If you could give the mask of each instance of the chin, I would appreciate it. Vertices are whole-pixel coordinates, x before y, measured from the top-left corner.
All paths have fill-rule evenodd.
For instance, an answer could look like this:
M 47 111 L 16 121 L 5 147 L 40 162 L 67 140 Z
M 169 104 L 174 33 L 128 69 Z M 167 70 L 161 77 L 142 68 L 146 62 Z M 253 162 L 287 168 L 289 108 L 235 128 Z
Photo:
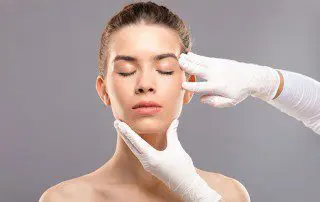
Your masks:
M 159 124 L 159 121 L 156 121 L 152 122 L 148 122 L 147 124 L 143 122 L 137 123 L 137 122 L 130 127 L 137 133 L 140 134 L 146 134 L 155 135 L 163 132 L 166 128 L 164 127 L 164 123 Z
M 152 127 L 148 126 L 148 127 L 145 126 L 141 127 L 138 126 L 134 127 L 134 129 L 137 133 L 142 134 L 156 134 L 161 133 L 164 131 L 160 129 L 162 128 L 160 127 L 156 127 L 158 126 Z

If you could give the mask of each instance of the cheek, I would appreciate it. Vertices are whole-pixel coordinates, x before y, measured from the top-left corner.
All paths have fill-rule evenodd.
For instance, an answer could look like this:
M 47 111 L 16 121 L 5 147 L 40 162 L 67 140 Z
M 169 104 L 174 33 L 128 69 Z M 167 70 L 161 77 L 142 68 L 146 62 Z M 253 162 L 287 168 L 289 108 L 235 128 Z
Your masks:
M 183 100 L 185 91 L 182 87 L 182 84 L 185 80 L 186 82 L 185 74 L 183 73 L 180 74 L 175 78 L 167 82 L 165 86 L 166 98 L 166 104 L 169 114 L 168 112 L 168 116 L 170 116 L 170 118 L 175 117 L 179 117 L 181 113 L 183 105 Z
M 126 105 L 128 101 L 128 97 L 132 96 L 132 88 L 131 90 L 132 83 L 131 85 L 128 79 L 128 81 L 124 81 L 124 80 L 118 77 L 110 77 L 108 80 L 108 92 L 111 99 L 112 104 L 120 106 L 126 106 Z
M 181 101 L 182 101 L 184 93 L 184 89 L 182 88 L 182 84 L 185 80 L 186 82 L 185 74 L 180 73 L 172 78 L 167 80 L 166 83 L 166 85 L 164 85 L 165 90 L 167 99 L 168 101 L 175 102 L 176 104 Z

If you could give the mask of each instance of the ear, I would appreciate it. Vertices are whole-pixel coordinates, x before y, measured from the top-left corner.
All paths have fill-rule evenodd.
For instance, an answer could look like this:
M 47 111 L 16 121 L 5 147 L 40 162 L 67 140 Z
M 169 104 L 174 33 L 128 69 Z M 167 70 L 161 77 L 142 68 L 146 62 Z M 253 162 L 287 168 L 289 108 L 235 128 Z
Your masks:
M 188 104 L 191 100 L 193 96 L 194 92 L 186 90 L 185 91 L 183 102 L 184 104 Z M 194 75 L 188 75 L 186 82 L 196 82 L 196 76 Z
M 107 88 L 106 83 L 102 76 L 100 75 L 99 75 L 96 80 L 96 90 L 100 98 L 105 105 L 111 105 L 110 99 L 109 96 L 106 91 Z

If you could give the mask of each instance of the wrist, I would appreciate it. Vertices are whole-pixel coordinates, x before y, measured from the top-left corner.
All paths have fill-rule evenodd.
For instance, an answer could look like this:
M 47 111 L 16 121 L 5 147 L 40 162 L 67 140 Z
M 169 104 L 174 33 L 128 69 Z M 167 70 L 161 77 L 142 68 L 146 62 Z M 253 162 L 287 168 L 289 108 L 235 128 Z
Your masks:
M 266 66 L 260 66 L 259 70 L 255 75 L 254 84 L 253 82 L 254 88 L 254 89 L 251 94 L 254 97 L 260 98 L 261 100 L 268 101 L 273 99 L 277 96 L 277 92 L 278 92 L 281 80 L 280 76 L 278 72 L 278 71 L 273 68 Z
M 200 174 L 196 174 L 193 178 L 192 180 L 188 180 L 188 183 L 185 187 L 184 191 L 181 192 L 183 193 L 180 193 L 185 201 L 190 202 L 217 202 L 221 199 L 221 195 L 220 195 L 213 189 L 209 186 L 205 180 L 201 178 Z
M 279 75 L 280 79 L 280 83 L 276 94 L 274 98 L 273 99 L 273 100 L 277 98 L 281 93 L 283 89 L 284 83 L 284 79 L 282 74 L 280 70 L 277 69 L 277 71 Z

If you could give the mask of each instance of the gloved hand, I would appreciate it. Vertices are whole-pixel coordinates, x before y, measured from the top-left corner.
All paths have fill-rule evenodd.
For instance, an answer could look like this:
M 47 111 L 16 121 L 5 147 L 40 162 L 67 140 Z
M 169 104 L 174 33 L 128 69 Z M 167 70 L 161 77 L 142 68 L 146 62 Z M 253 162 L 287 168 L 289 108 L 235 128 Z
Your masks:
M 181 68 L 187 72 L 187 73 L 195 75 L 207 80 L 206 82 L 186 82 L 182 83 L 182 87 L 186 90 L 198 92 L 208 93 L 201 96 L 200 101 L 218 108 L 234 106 L 244 100 L 250 95 L 266 101 L 272 100 L 276 95 L 280 81 L 280 77 L 277 71 L 270 67 L 240 62 L 233 60 L 209 57 L 201 56 L 190 52 L 186 54 L 182 53 L 180 56 L 179 61 Z
M 194 202 L 218 202 L 222 197 L 208 185 L 199 175 L 196 171 L 191 158 L 182 147 L 178 139 L 177 128 L 179 123 L 178 119 L 174 119 L 168 129 L 166 134 L 167 140 L 167 146 L 165 150 L 161 151 L 155 149 L 137 134 L 125 123 L 117 119 L 114 122 L 114 127 L 120 132 L 121 136 L 130 149 L 140 161 L 145 170 L 149 172 L 167 185 L 169 189 L 179 194 L 185 201 Z

